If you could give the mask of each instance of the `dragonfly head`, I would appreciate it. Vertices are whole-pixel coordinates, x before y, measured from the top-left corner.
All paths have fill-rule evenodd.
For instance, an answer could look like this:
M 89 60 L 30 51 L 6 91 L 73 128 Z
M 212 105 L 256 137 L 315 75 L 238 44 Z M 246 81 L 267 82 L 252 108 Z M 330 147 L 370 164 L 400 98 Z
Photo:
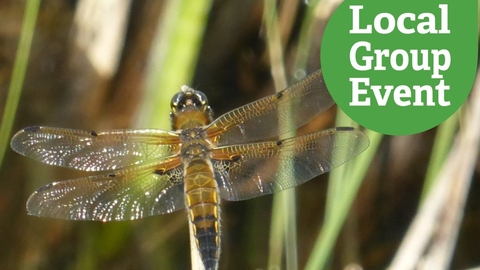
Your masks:
M 174 95 L 171 101 L 171 111 L 170 115 L 174 123 L 182 114 L 187 114 L 187 112 L 191 112 L 196 115 L 199 113 L 205 117 L 205 125 L 212 121 L 212 111 L 208 103 L 208 100 L 206 96 L 203 92 L 195 90 L 187 86 L 182 86 L 181 91 Z
M 195 110 L 206 111 L 204 112 L 211 110 L 208 104 L 208 100 L 205 94 L 199 91 L 193 89 L 187 86 L 182 86 L 182 91 L 174 95 L 171 101 L 171 110 L 173 114 L 178 114 L 185 111 L 190 110 Z

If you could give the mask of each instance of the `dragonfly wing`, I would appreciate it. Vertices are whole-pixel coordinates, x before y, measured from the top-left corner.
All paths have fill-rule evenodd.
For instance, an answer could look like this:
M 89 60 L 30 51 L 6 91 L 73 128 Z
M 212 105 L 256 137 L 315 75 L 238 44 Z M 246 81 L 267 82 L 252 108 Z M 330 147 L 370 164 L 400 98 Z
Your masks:
M 295 130 L 308 122 L 314 117 L 330 107 L 334 102 L 327 89 L 321 71 L 317 71 L 301 81 L 278 93 L 261 99 L 231 111 L 219 117 L 207 127 L 207 134 L 212 141 L 216 142 L 218 146 L 236 144 L 247 142 L 252 142 L 268 138 L 275 138 Z
M 267 194 L 297 186 L 346 162 L 366 149 L 369 144 L 368 138 L 359 130 L 352 128 L 335 128 L 313 133 L 285 140 L 219 147 L 213 151 L 213 165 L 222 198 L 229 200 L 243 200 Z
M 184 208 L 183 166 L 178 166 L 164 171 L 165 167 L 160 169 L 158 163 L 130 168 L 112 173 L 52 183 L 41 188 L 31 195 L 27 203 L 27 210 L 30 215 L 63 219 L 78 220 L 116 221 L 121 220 L 132 220 L 154 215 L 168 213 Z M 171 158 L 170 164 L 179 163 L 179 158 Z
M 23 129 L 13 136 L 11 146 L 13 150 L 23 155 L 48 164 L 86 171 L 100 171 L 121 169 L 128 166 L 143 163 L 149 160 L 173 155 L 178 149 L 179 138 L 176 133 L 162 130 L 151 129 L 135 130 L 114 130 L 106 132 L 92 132 L 68 129 L 35 126 Z

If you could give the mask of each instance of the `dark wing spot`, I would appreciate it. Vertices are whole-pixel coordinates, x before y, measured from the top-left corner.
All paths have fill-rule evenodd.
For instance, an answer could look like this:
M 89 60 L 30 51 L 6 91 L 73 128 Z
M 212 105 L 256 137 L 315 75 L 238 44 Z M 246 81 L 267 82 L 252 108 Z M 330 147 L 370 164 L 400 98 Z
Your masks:
M 281 91 L 276 94 L 277 99 L 281 99 L 283 95 L 283 91 Z
M 108 177 L 114 178 L 116 176 L 115 173 L 110 173 L 109 172 Z
M 97 132 L 93 131 L 92 130 L 90 134 L 95 137 L 99 136 L 98 135 Z
M 40 128 L 39 126 L 31 126 L 23 129 L 25 133 L 26 132 L 37 132 L 41 129 Z
M 352 127 L 336 127 L 336 130 L 339 131 L 352 131 L 355 129 Z
M 36 190 L 36 193 L 39 193 L 49 189 L 54 186 L 54 183 L 49 183 L 51 184 L 48 184 Z
M 232 162 L 239 162 L 237 161 L 241 160 L 242 157 L 239 155 L 235 155 L 237 156 L 232 156 L 231 158 Z
M 281 146 L 283 143 L 284 142 L 280 140 L 276 142 L 277 147 L 278 146 Z
M 155 170 L 155 172 L 153 173 L 160 175 L 164 175 L 165 174 L 165 170 L 163 169 L 158 169 L 160 170 Z

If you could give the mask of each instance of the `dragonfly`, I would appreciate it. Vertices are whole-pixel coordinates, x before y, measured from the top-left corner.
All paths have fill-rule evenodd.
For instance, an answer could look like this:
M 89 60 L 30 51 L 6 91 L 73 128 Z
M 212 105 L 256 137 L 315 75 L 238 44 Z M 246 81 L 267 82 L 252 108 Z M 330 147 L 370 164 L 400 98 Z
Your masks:
M 140 129 L 101 131 L 88 131 L 40 126 L 27 127 L 15 134 L 11 141 L 11 148 L 20 154 L 51 165 L 98 173 L 87 177 L 50 183 L 36 190 L 27 200 L 27 211 L 29 215 L 74 220 L 116 221 L 137 219 L 187 209 L 190 226 L 204 269 L 218 269 L 220 254 L 220 200 L 241 201 L 294 187 L 343 164 L 366 149 L 370 140 L 361 130 L 351 127 L 337 127 L 300 136 L 287 136 L 307 123 L 334 103 L 327 89 L 320 69 L 284 90 L 230 111 L 213 120 L 213 114 L 205 94 L 186 85 L 172 98 L 170 115 L 173 131 L 157 129 Z

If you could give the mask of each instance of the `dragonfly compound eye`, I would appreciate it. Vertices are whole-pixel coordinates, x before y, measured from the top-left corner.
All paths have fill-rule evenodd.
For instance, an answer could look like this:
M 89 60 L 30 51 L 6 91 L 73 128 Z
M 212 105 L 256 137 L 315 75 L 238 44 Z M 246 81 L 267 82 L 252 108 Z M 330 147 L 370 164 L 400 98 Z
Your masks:
M 173 113 L 178 113 L 186 109 L 193 108 L 199 109 L 202 111 L 207 111 L 209 107 L 207 98 L 205 94 L 199 91 L 197 91 L 187 86 L 182 86 L 182 91 L 174 95 L 171 101 L 171 109 Z

